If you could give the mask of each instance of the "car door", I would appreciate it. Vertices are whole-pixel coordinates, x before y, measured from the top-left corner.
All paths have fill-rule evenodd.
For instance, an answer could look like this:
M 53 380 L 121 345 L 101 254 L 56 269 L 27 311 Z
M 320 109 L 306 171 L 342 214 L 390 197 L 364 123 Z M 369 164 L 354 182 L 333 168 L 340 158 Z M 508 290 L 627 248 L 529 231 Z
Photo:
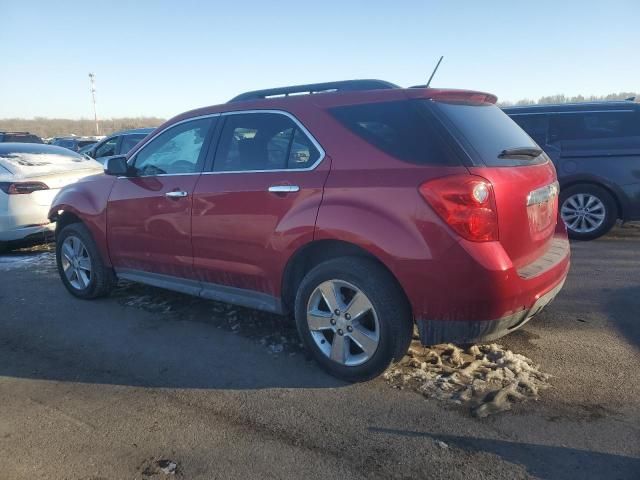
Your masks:
M 210 139 L 209 135 L 216 117 L 207 117 L 183 121 L 170 126 L 147 142 L 130 157 L 131 175 L 117 179 L 110 195 L 107 211 L 108 245 L 111 260 L 117 271 L 127 271 L 133 274 L 144 272 L 187 278 L 192 277 L 191 218 L 192 201 L 195 184 L 201 172 Z
M 329 159 L 323 161 L 325 154 L 321 147 L 297 120 L 284 112 L 259 111 L 255 112 L 235 112 L 224 115 L 215 154 L 207 171 L 200 178 L 195 188 L 192 225 L 193 231 L 194 269 L 197 278 L 203 282 L 203 295 L 215 298 L 220 285 L 235 288 L 232 292 L 240 297 L 259 291 L 267 295 L 255 297 L 261 308 L 277 310 L 281 276 L 286 261 L 297 247 L 312 239 L 324 184 L 329 172 Z

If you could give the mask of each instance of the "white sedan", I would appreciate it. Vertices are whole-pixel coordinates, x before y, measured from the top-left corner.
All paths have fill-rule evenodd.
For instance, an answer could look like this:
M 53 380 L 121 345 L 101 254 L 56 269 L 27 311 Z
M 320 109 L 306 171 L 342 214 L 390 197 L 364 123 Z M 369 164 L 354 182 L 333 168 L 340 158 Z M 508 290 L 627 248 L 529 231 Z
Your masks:
M 61 188 L 86 176 L 102 172 L 104 167 L 99 163 L 65 148 L 43 144 L 9 143 L 0 143 L 0 250 L 26 243 L 43 240 L 53 232 L 55 225 L 49 222 L 47 216 L 52 200 Z

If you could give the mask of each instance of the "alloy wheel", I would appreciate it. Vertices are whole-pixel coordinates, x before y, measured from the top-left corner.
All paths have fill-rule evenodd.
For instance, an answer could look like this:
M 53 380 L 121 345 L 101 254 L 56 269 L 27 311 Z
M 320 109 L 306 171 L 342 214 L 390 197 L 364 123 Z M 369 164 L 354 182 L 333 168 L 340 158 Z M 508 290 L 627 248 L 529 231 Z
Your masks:
M 368 297 L 358 288 L 349 282 L 334 279 L 326 281 L 317 286 L 311 295 L 307 307 L 307 323 L 313 340 L 322 353 L 329 358 L 339 364 L 347 366 L 354 366 L 363 364 L 371 358 L 377 350 L 380 340 L 380 326 L 376 311 Z
M 61 249 L 61 262 L 63 271 L 68 281 L 72 287 L 78 290 L 83 290 L 89 286 L 92 276 L 91 263 L 91 259 L 87 249 L 83 242 L 77 236 L 70 236 L 64 239 Z
M 596 196 L 586 193 L 577 193 L 567 198 L 562 205 L 561 210 L 561 216 L 567 227 L 571 230 L 578 233 L 590 233 L 601 227 L 605 220 L 606 216 L 606 209 L 602 201 Z

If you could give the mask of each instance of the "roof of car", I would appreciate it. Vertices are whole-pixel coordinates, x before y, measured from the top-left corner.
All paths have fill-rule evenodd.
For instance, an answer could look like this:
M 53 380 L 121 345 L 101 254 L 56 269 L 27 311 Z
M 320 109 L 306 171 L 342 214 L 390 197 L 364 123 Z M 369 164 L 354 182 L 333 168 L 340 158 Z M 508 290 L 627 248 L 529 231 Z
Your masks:
M 585 102 L 575 103 L 553 104 L 546 104 L 506 107 L 502 107 L 506 113 L 513 114 L 536 113 L 561 112 L 575 112 L 599 110 L 631 110 L 640 108 L 640 104 L 630 101 L 603 101 L 599 102 Z
M 75 152 L 66 148 L 47 144 L 24 143 L 10 142 L 0 143 L 0 155 L 5 155 L 13 153 L 23 153 L 46 154 L 55 154 L 67 156 L 78 157 L 79 155 Z
M 350 81 L 334 82 L 286 87 L 248 92 L 235 97 L 228 103 L 201 108 L 185 112 L 167 121 L 164 126 L 183 120 L 199 116 L 242 110 L 283 110 L 296 109 L 311 104 L 321 108 L 329 108 L 346 105 L 413 99 L 470 100 L 482 102 L 496 103 L 497 97 L 489 93 L 467 90 L 424 88 L 419 87 L 403 88 L 381 80 L 348 80 Z M 335 87 L 343 84 L 346 88 Z
M 150 133 L 156 129 L 154 128 L 138 128 L 136 129 L 130 129 L 118 131 L 111 134 L 110 137 L 118 135 L 131 134 L 146 134 Z

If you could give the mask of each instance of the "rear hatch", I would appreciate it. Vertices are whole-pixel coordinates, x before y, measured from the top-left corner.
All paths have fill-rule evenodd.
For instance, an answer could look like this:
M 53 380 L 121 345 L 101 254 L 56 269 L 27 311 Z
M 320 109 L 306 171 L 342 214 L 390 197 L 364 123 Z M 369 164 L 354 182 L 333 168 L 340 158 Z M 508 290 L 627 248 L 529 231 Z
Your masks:
M 499 240 L 516 268 L 529 264 L 546 252 L 556 229 L 558 204 L 558 187 L 555 168 L 549 158 L 524 131 L 493 103 L 483 101 L 476 103 L 435 99 L 432 103 L 436 114 L 447 127 L 470 160 L 469 173 L 483 177 L 493 185 L 498 220 Z

